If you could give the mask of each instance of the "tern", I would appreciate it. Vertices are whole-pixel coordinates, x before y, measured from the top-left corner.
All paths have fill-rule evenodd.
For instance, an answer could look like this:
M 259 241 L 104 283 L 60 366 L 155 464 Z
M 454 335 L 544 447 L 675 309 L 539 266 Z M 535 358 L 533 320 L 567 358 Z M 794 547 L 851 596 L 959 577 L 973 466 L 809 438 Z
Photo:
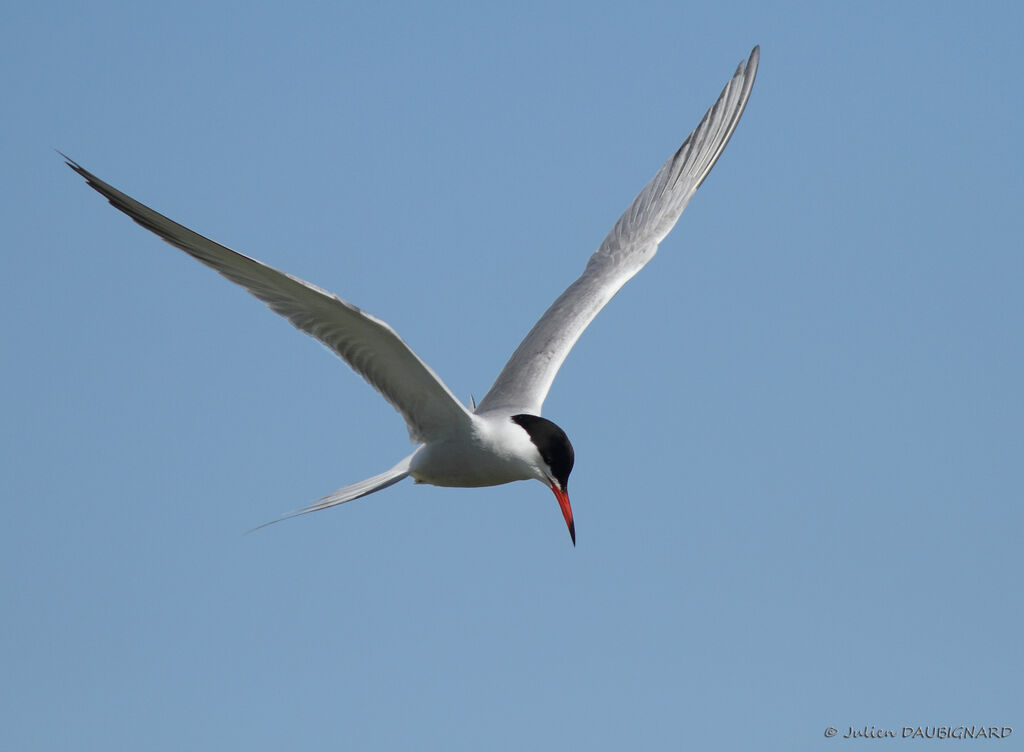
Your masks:
M 387 323 L 323 289 L 225 247 L 173 221 L 109 185 L 63 154 L 66 163 L 114 206 L 142 226 L 240 286 L 341 357 L 400 413 L 417 448 L 388 471 L 342 488 L 273 522 L 331 507 L 372 494 L 411 476 L 415 482 L 448 487 L 481 487 L 533 479 L 546 484 L 555 495 L 575 547 L 575 525 L 567 489 L 575 454 L 565 431 L 541 415 L 542 405 L 560 366 L 585 328 L 624 284 L 649 262 L 727 145 L 746 106 L 755 79 L 760 49 L 754 46 L 695 129 L 630 204 L 586 264 L 583 273 L 552 304 L 524 338 L 479 404 L 463 405 L 432 370 Z

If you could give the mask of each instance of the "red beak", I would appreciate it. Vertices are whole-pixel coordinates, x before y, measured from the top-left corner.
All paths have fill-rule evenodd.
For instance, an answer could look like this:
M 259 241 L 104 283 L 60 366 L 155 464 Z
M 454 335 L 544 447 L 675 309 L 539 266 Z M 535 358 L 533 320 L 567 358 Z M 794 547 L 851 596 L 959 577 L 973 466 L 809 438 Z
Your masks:
M 552 484 L 551 487 L 558 501 L 564 518 L 571 536 L 574 547 L 575 545 L 575 533 L 573 515 L 568 495 L 566 491 L 559 488 L 556 484 Z

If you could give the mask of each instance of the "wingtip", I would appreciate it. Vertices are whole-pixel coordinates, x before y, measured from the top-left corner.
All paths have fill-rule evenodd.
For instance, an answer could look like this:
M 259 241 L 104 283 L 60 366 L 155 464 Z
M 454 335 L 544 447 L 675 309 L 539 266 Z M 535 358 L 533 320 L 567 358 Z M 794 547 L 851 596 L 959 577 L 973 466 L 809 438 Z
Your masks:
M 77 162 L 76 162 L 64 153 L 58 149 L 54 148 L 54 150 L 64 161 L 67 166 L 77 171 L 81 169 Z
M 746 61 L 741 61 L 737 69 L 737 74 L 746 74 L 752 72 L 756 72 L 759 63 L 760 51 L 760 45 L 755 45 L 753 48 Z
M 64 161 L 67 166 L 87 181 L 91 186 L 96 187 L 96 178 L 88 171 L 73 159 L 62 152 L 58 149 L 53 149 Z

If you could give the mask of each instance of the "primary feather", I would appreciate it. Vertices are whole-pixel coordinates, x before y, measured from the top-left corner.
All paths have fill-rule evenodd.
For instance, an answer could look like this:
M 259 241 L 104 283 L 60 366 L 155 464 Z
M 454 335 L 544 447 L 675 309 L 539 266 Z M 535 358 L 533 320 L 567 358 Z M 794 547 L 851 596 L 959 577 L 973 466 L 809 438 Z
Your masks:
M 659 244 L 672 229 L 691 198 L 707 176 L 728 142 L 745 108 L 756 74 L 759 58 L 759 47 L 755 47 L 746 62 L 739 65 L 734 75 L 695 129 L 620 217 L 598 249 L 589 259 L 583 273 L 548 309 L 523 340 L 477 408 L 477 412 L 519 411 L 540 415 L 543 403 L 559 368 L 583 331 L 617 291 L 654 256 Z
M 471 419 L 469 413 L 428 365 L 422 361 L 388 324 L 344 300 L 310 283 L 280 271 L 213 241 L 179 224 L 117 190 L 65 156 L 66 163 L 114 206 L 139 224 L 244 288 L 302 331 L 315 338 L 337 354 L 378 391 L 405 419 L 412 440 L 418 443 L 444 438 L 454 431 L 468 428 Z

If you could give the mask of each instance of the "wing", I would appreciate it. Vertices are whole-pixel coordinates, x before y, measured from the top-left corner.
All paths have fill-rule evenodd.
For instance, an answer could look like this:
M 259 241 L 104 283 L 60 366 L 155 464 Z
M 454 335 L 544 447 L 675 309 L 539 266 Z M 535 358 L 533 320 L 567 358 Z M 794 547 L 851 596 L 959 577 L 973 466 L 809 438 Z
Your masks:
M 297 328 L 315 338 L 337 354 L 382 395 L 404 417 L 413 441 L 425 442 L 444 437 L 453 431 L 470 425 L 472 417 L 430 367 L 419 358 L 388 324 L 328 292 L 232 250 L 196 233 L 143 205 L 99 179 L 62 154 L 70 167 L 114 206 L 139 224 L 213 269 L 229 280 L 243 287 L 277 313 L 285 317 Z
M 672 229 L 691 198 L 709 173 L 731 137 L 748 100 L 758 67 L 759 47 L 755 47 L 747 61 L 740 64 L 716 102 L 674 155 L 665 163 L 652 180 L 636 197 L 589 260 L 583 273 L 547 310 L 515 351 L 478 407 L 477 412 L 510 411 L 540 414 L 542 405 L 557 372 L 577 339 L 597 314 L 619 289 L 653 257 L 659 244 Z

